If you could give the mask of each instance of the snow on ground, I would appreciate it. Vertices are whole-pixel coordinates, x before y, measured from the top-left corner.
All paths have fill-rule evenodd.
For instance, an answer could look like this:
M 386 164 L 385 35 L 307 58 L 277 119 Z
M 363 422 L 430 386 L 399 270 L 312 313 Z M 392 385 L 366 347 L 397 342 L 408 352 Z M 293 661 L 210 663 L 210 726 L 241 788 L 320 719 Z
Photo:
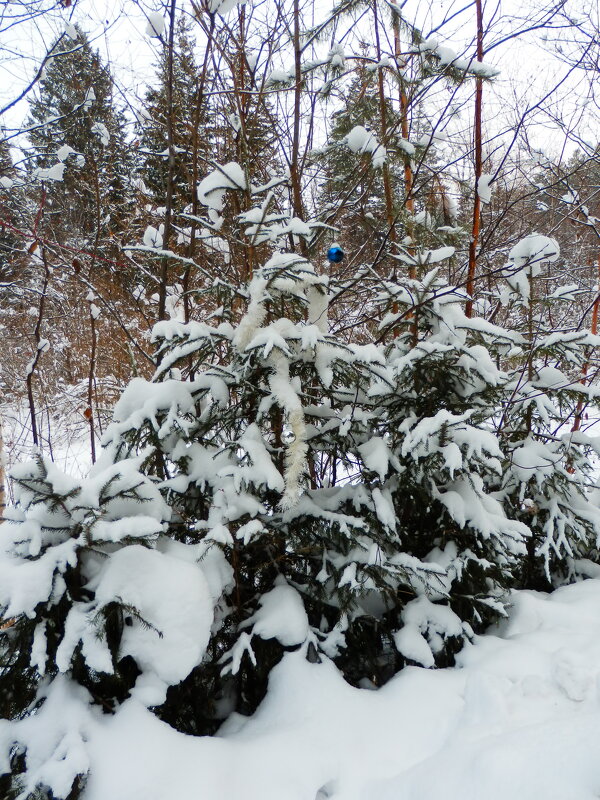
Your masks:
M 125 703 L 115 717 L 96 718 L 87 734 L 92 769 L 84 800 L 182 800 L 185 796 L 210 800 L 326 800 L 589 800 L 600 797 L 600 580 L 592 579 L 547 594 L 516 592 L 510 620 L 466 648 L 457 668 L 438 671 L 409 667 L 378 691 L 354 689 L 344 682 L 331 663 L 310 664 L 300 652 L 289 653 L 272 674 L 268 696 L 252 718 L 234 717 L 227 721 L 218 738 L 196 738 L 177 733 L 132 699 Z
M 51 415 L 48 420 L 48 413 L 41 414 L 38 421 L 42 452 L 51 458 L 58 467 L 68 474 L 80 477 L 88 474 L 91 464 L 90 446 L 88 425 L 81 412 L 73 411 L 66 414 Z M 21 404 L 0 404 L 0 418 L 4 440 L 4 454 L 7 470 L 19 463 L 29 460 L 34 452 L 28 406 Z

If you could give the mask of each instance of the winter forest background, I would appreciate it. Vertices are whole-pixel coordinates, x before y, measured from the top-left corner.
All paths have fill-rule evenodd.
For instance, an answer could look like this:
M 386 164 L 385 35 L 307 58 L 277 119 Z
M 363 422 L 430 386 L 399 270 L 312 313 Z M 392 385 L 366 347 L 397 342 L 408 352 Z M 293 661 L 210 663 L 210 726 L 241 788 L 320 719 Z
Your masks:
M 598 502 L 599 189 L 597 8 L 572 2 L 515 4 L 289 0 L 170 0 L 162 6 L 124 0 L 117 11 L 74 0 L 3 3 L 0 15 L 0 406 L 0 612 L 0 797 L 53 800 L 188 797 L 190 764 L 204 762 L 205 798 L 428 798 L 429 769 L 401 791 L 393 782 L 391 740 L 418 762 L 452 725 L 458 696 L 469 712 L 458 728 L 467 739 L 484 719 L 506 731 L 514 683 L 536 721 L 544 708 L 597 703 L 600 509 Z M 336 751 L 337 774 L 313 752 L 310 764 L 284 761 L 320 737 L 298 697 L 329 710 L 332 738 L 372 727 L 379 756 L 352 760 L 350 743 Z M 450 799 L 482 796 L 456 735 L 440 762 Z M 166 768 L 145 785 L 133 756 L 120 768 L 109 738 L 127 750 L 132 733 Z M 261 736 L 296 729 L 279 767 L 258 773 Z M 516 797 L 594 797 L 559 784 L 548 739 L 550 783 L 511 792 Z M 586 710 L 573 737 L 580 755 L 599 736 L 600 716 Z M 378 697 L 412 722 L 396 732 Z M 515 636 L 527 634 L 534 657 L 511 651 Z M 234 788 L 230 762 L 246 763 L 246 781 Z M 134 81 L 128 66 L 132 53 L 143 53 Z M 542 633 L 559 619 L 560 639 Z M 584 648 L 589 664 L 572 661 Z

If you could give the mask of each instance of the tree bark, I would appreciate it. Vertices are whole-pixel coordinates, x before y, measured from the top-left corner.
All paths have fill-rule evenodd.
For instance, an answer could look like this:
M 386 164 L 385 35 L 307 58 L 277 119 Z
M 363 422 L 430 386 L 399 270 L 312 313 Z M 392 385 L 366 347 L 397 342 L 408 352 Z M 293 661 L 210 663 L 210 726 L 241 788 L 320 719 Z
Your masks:
M 483 79 L 478 76 L 475 80 L 474 150 L 475 172 L 475 186 L 471 238 L 469 246 L 469 257 L 466 286 L 466 291 L 469 297 L 466 304 L 465 313 L 468 318 L 472 317 L 473 307 L 473 296 L 477 262 L 477 249 L 479 240 L 480 228 L 481 202 L 479 194 L 479 180 L 482 174 L 482 111 Z M 475 0 L 477 24 L 477 61 L 481 63 L 483 59 L 483 17 L 482 0 Z

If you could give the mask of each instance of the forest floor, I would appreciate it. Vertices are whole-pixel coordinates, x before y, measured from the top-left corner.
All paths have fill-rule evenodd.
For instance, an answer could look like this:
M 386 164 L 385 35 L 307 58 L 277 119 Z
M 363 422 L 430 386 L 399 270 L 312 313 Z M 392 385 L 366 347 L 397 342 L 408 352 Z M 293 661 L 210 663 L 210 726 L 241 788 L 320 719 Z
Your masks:
M 510 618 L 463 650 L 456 667 L 442 670 L 408 667 L 379 690 L 355 689 L 344 682 L 331 663 L 311 664 L 299 652 L 287 654 L 272 674 L 268 696 L 252 718 L 231 717 L 216 738 L 194 738 L 174 731 L 134 700 L 128 700 L 114 717 L 99 718 L 89 730 L 91 774 L 84 796 L 86 800 L 178 800 L 191 797 L 213 800 L 430 800 L 587 800 L 600 797 L 600 579 L 589 579 L 548 594 L 526 591 L 514 593 Z

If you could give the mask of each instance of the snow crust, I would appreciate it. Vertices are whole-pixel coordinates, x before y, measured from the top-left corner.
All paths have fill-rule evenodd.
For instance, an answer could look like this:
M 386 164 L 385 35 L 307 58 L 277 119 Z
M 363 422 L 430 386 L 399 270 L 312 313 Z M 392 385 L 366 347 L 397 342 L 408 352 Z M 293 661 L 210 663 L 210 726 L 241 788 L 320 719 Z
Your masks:
M 135 699 L 127 701 L 113 717 L 77 719 L 72 731 L 85 730 L 91 771 L 83 800 L 132 800 L 179 800 L 200 790 L 203 800 L 243 797 L 247 800 L 375 800 L 422 800 L 442 796 L 448 800 L 566 800 L 591 800 L 600 784 L 600 762 L 597 755 L 600 732 L 600 580 L 591 579 L 549 594 L 516 591 L 509 620 L 465 647 L 457 668 L 436 671 L 409 666 L 378 691 L 352 688 L 342 680 L 331 662 L 308 663 L 302 650 L 287 655 L 271 674 L 268 696 L 252 718 L 231 716 L 217 738 L 196 738 L 178 733 L 157 719 Z

